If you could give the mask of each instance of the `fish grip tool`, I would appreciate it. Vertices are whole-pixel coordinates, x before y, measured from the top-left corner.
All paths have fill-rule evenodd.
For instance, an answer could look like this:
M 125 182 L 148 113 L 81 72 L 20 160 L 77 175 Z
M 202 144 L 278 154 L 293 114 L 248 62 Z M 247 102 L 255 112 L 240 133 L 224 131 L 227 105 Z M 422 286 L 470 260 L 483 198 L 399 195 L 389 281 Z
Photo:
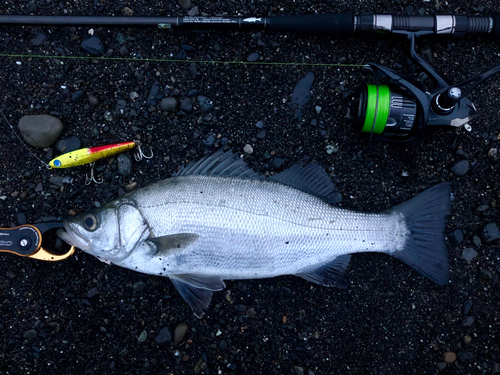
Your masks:
M 415 46 L 416 36 L 428 35 L 425 33 L 401 32 L 410 39 L 410 59 L 436 83 L 435 87 L 431 90 L 426 89 L 418 80 L 376 63 L 367 63 L 364 68 L 374 75 L 376 84 L 368 84 L 360 89 L 358 97 L 353 100 L 351 106 L 352 113 L 356 113 L 354 123 L 357 130 L 378 140 L 396 143 L 406 143 L 413 140 L 431 128 L 442 128 L 455 129 L 464 126 L 470 131 L 468 123 L 477 116 L 477 110 L 472 101 L 466 97 L 472 90 L 487 79 L 500 72 L 500 64 L 485 72 L 471 77 L 457 84 L 451 84 L 442 76 L 427 62 L 416 53 Z M 380 84 L 380 80 L 385 80 L 387 84 Z
M 64 260 L 70 257 L 75 252 L 75 247 L 71 246 L 69 250 L 65 254 L 57 255 L 52 253 L 45 249 L 42 245 L 43 234 L 50 230 L 63 227 L 62 223 L 58 222 L 44 222 L 42 223 L 21 225 L 13 228 L 0 228 L 0 252 L 5 252 L 14 254 L 20 256 L 34 259 L 54 262 Z

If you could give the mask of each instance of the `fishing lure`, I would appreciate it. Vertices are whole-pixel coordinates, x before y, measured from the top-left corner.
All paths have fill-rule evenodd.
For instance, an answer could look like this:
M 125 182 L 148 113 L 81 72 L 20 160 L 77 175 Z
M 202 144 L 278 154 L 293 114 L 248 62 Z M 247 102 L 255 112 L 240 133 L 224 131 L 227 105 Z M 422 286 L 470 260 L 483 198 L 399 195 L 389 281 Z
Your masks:
M 140 150 L 140 143 L 136 141 L 127 142 L 103 146 L 79 149 L 59 156 L 49 162 L 49 168 L 67 168 L 86 164 L 94 162 L 97 160 L 115 155 L 138 146 L 138 150 L 142 155 L 142 157 L 148 158 Z

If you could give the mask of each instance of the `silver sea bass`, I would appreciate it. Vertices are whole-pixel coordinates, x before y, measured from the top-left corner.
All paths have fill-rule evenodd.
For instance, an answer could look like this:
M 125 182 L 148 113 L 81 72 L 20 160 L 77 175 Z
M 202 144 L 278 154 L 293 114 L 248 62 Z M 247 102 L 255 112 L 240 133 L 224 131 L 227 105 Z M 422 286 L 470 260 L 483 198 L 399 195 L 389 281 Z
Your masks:
M 169 277 L 179 292 L 192 308 L 196 316 L 201 317 L 211 300 L 213 291 L 223 290 L 225 279 L 243 279 L 266 278 L 282 275 L 295 275 L 325 286 L 346 287 L 344 275 L 352 253 L 363 252 L 380 252 L 394 256 L 434 282 L 444 284 L 448 281 L 449 267 L 444 238 L 445 219 L 450 207 L 450 183 L 436 185 L 410 200 L 382 213 L 365 213 L 339 208 L 331 204 L 340 200 L 340 195 L 323 169 L 317 165 L 300 163 L 285 171 L 269 178 L 263 178 L 252 170 L 234 153 L 220 151 L 184 168 L 173 177 L 128 194 L 102 207 L 65 221 L 63 230 L 58 233 L 65 241 L 103 260 L 138 272 Z

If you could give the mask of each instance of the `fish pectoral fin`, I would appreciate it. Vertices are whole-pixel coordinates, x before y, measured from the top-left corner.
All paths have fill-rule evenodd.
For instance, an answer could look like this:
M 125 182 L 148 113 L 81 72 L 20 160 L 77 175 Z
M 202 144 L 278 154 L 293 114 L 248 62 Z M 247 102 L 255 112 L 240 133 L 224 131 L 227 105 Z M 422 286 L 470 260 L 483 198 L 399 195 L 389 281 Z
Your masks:
M 345 272 L 350 260 L 350 254 L 346 254 L 337 257 L 332 261 L 317 268 L 310 270 L 305 270 L 305 272 L 300 272 L 295 275 L 315 283 L 329 287 L 333 286 L 344 289 L 348 286 L 345 277 Z
M 156 254 L 165 254 L 175 250 L 181 250 L 187 248 L 198 240 L 199 235 L 192 233 L 180 233 L 178 234 L 168 235 L 159 237 L 151 238 L 146 241 L 152 242 L 157 248 Z
M 171 275 L 170 279 L 178 291 L 184 299 L 191 307 L 196 317 L 201 318 L 204 314 L 204 312 L 211 302 L 213 291 L 221 290 L 226 286 L 220 277 L 210 277 L 188 274 L 183 274 L 181 275 Z

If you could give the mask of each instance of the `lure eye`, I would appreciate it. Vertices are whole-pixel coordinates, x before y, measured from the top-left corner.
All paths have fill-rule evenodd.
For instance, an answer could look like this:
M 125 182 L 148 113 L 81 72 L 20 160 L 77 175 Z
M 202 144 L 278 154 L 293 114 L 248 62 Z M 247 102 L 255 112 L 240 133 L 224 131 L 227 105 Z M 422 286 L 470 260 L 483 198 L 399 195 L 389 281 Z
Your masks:
M 84 223 L 87 230 L 94 231 L 96 228 L 97 230 L 97 220 L 95 216 L 90 214 L 84 218 L 83 223 Z

